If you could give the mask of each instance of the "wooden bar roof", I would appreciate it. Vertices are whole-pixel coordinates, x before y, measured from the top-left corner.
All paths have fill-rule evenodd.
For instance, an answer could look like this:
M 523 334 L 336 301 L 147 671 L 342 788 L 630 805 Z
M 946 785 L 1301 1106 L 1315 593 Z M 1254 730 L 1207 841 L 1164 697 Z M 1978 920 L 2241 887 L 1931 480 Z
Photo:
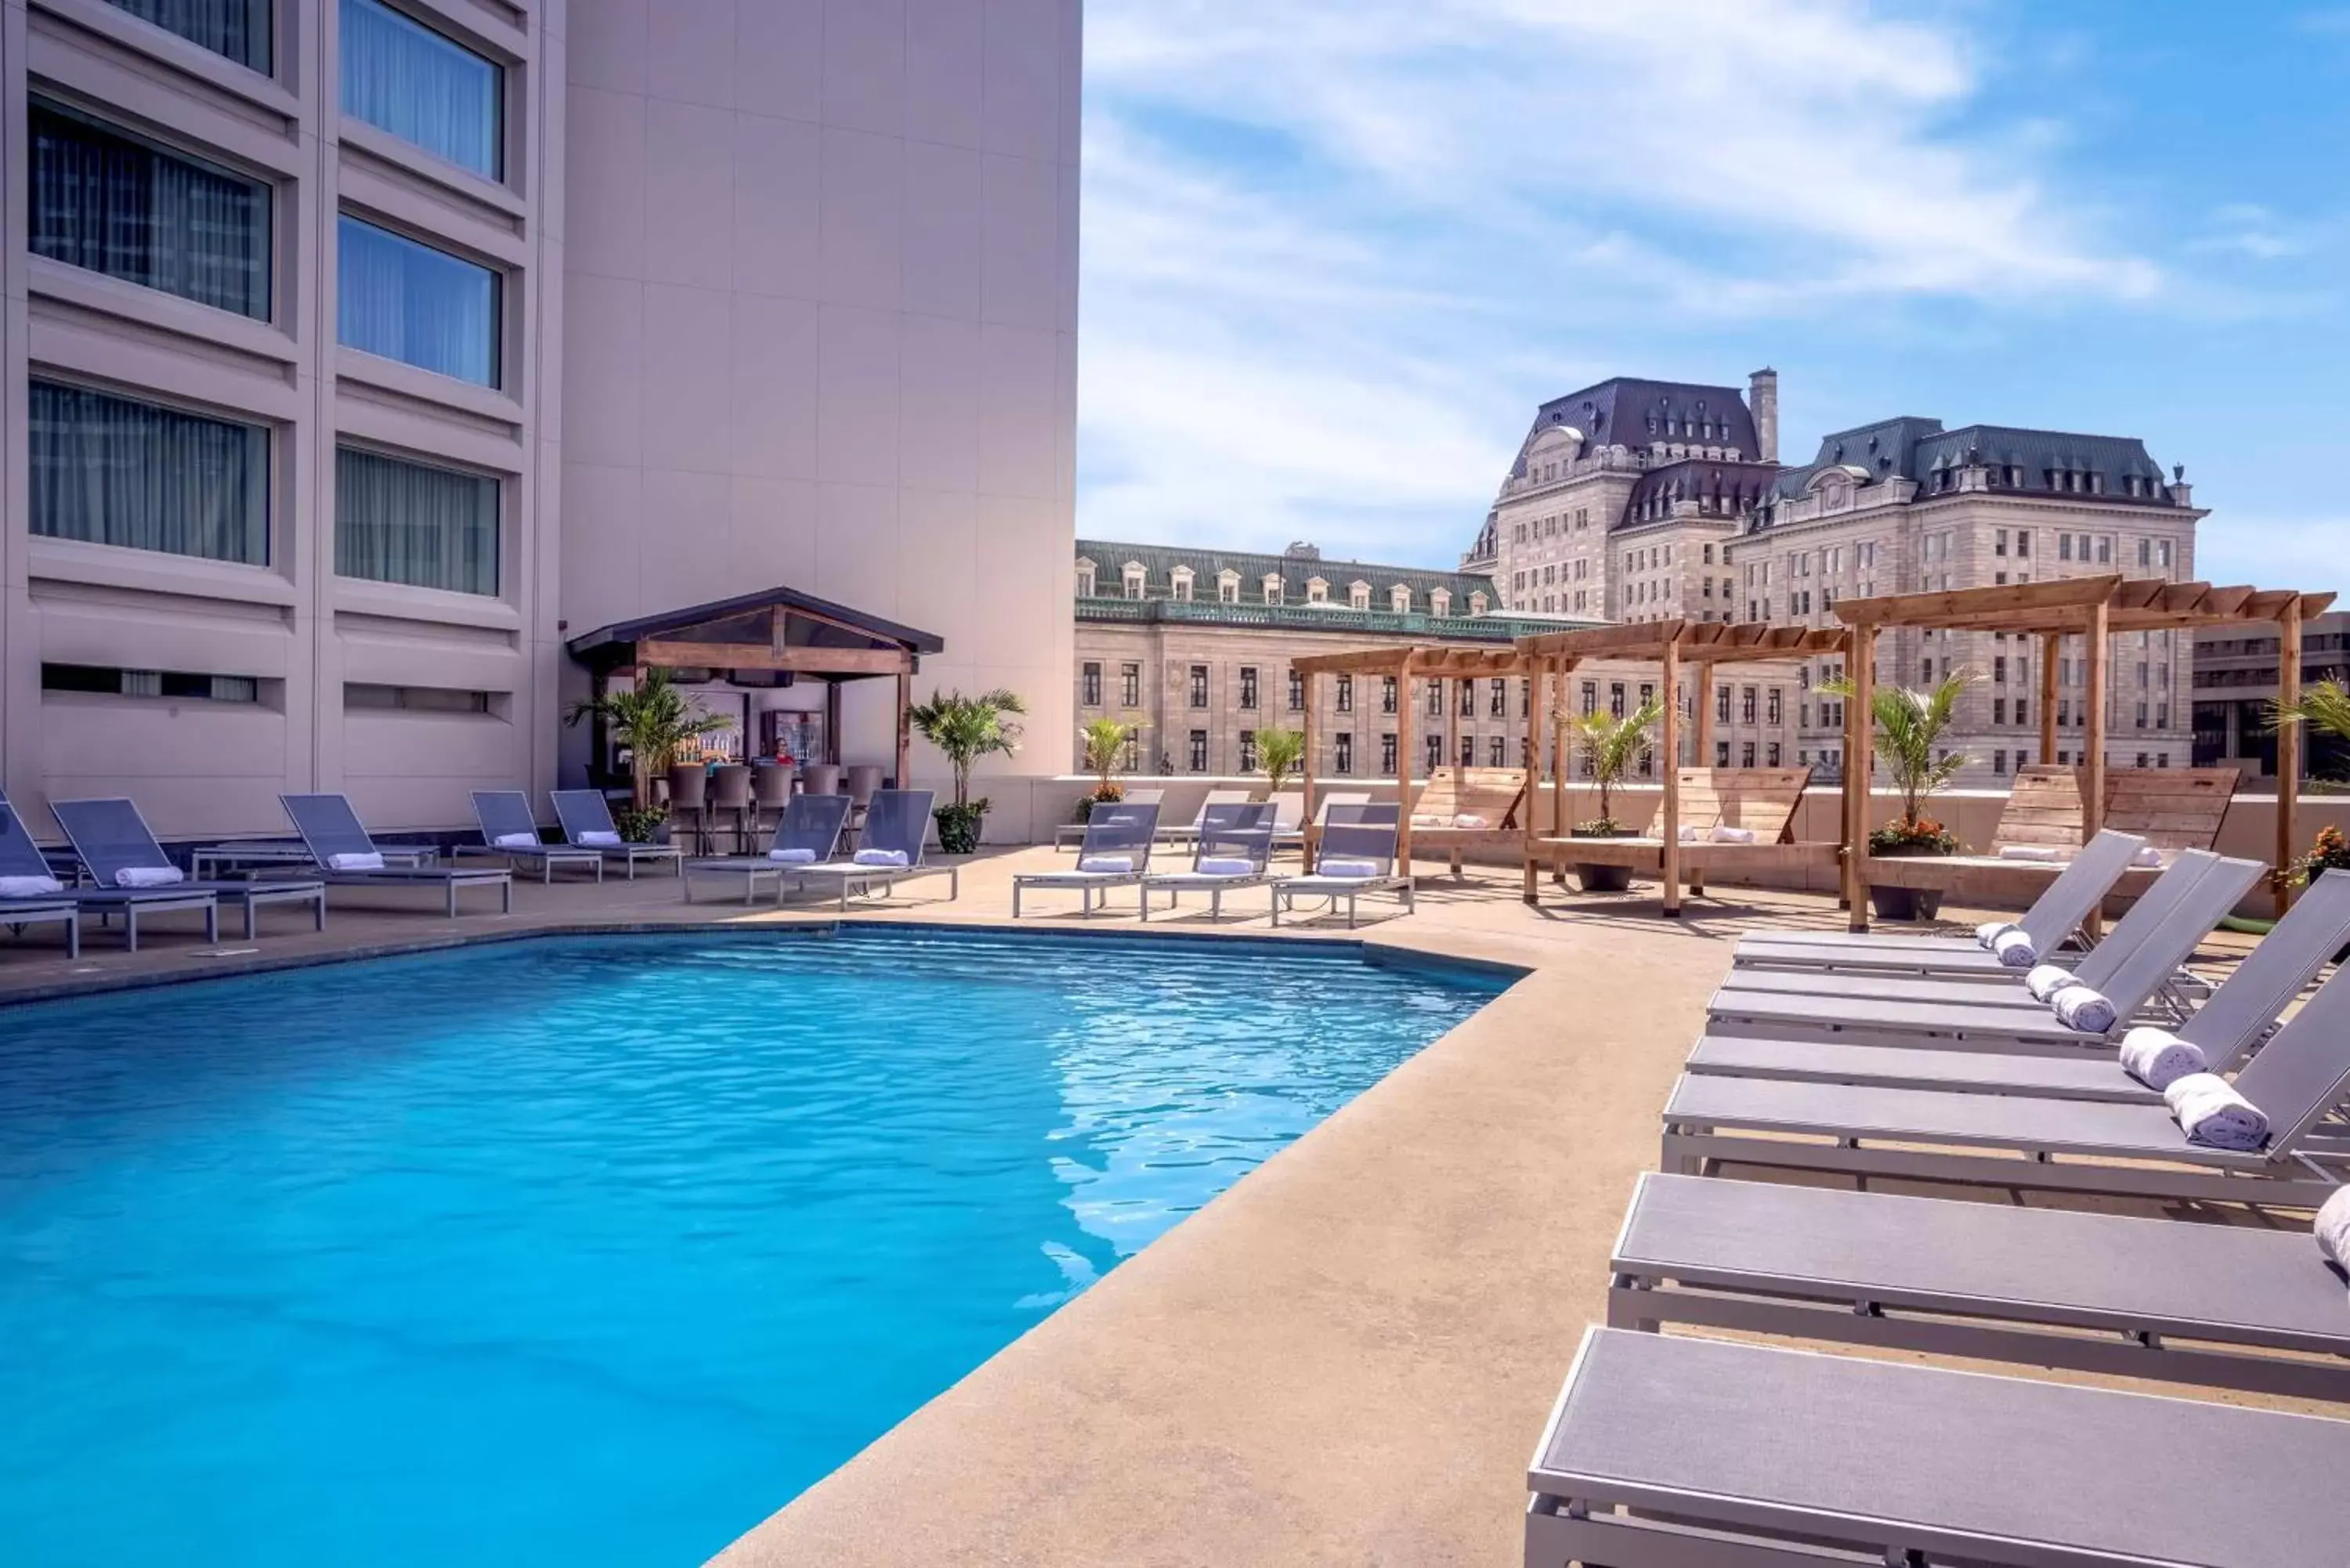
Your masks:
M 1515 647 L 1475 648 L 1410 644 L 1311 656 L 1294 660 L 1291 667 L 1304 676 L 1329 673 L 1362 673 L 1400 675 L 1407 672 L 1415 677 L 1470 677 L 1486 675 L 1531 674 L 1534 662 Z
M 1835 607 L 1846 625 L 2057 633 L 2086 631 L 2092 610 L 2102 602 L 2107 608 L 2109 628 L 2115 632 L 2273 620 L 2297 599 L 2304 619 L 2321 613 L 2334 602 L 2335 595 L 2134 578 L 2109 574 L 2067 579 L 1843 600 Z
M 1669 646 L 1682 661 L 1695 663 L 1734 662 L 1803 659 L 1846 650 L 1850 633 L 1839 628 L 1815 628 L 1756 622 L 1737 623 L 1669 619 L 1535 635 L 1517 639 L 1516 648 L 1532 658 L 1659 659 Z

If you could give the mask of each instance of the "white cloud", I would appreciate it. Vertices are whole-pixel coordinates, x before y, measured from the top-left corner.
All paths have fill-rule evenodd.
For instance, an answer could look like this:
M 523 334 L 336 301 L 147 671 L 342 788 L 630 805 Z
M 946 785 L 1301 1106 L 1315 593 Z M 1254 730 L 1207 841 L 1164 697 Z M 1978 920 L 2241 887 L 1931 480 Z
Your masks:
M 2037 174 L 2050 156 L 2046 125 L 1971 126 L 1978 71 L 1958 26 L 1888 17 L 1856 0 L 1682 0 L 1669 10 L 1532 0 L 1351 0 L 1347 5 L 1264 5 L 1259 0 L 1095 0 L 1088 15 L 1082 529 L 1259 545 L 1343 529 L 1325 545 L 1440 562 L 1467 543 L 1538 399 L 1617 370 L 1719 379 L 1744 370 L 1689 334 L 1929 300 L 2142 299 L 2165 285 L 2152 263 L 2102 244 L 2074 202 L 2051 200 Z

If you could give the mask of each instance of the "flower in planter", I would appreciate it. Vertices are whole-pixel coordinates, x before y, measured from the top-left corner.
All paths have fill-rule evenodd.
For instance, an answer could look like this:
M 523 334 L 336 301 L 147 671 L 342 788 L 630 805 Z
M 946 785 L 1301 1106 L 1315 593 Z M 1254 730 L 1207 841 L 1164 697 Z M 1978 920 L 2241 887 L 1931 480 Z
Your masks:
M 2294 885 L 2305 885 L 2330 870 L 2350 870 L 2350 840 L 2339 827 L 2329 826 L 2319 831 L 2310 852 L 2295 861 L 2290 868 Z
M 1575 824 L 1571 830 L 1571 836 L 1589 838 L 1608 838 L 1630 836 L 1630 830 L 1610 818 L 1603 817 Z
M 1934 818 L 1919 816 L 1899 820 L 1871 831 L 1868 846 L 1870 855 L 1879 857 L 1957 854 L 1960 846 L 1957 837 Z

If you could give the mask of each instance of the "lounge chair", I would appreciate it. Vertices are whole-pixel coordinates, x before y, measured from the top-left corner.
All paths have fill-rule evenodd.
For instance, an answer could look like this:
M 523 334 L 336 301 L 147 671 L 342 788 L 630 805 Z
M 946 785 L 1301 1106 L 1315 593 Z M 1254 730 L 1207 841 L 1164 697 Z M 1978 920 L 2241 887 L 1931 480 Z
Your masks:
M 1196 840 L 1209 811 L 1216 806 L 1249 803 L 1251 792 L 1244 789 L 1211 789 L 1207 792 L 1196 815 L 1189 823 L 1163 824 L 1158 829 L 1159 839 L 1172 844 L 1191 843 Z
M 1020 918 L 1024 893 L 1037 888 L 1080 891 L 1082 916 L 1091 916 L 1098 898 L 1106 908 L 1107 893 L 1116 888 L 1139 888 L 1149 873 L 1150 857 L 1157 836 L 1158 804 L 1137 804 L 1122 801 L 1097 805 L 1089 816 L 1074 868 L 1014 875 L 1012 890 L 1012 919 Z
M 1662 1115 L 1661 1168 L 1690 1175 L 1721 1162 L 2041 1190 L 2112 1193 L 2314 1208 L 2334 1190 L 2350 1166 L 2350 1143 L 2311 1135 L 2350 1093 L 2350 978 L 2337 971 L 2237 1073 L 2234 1087 L 2269 1119 L 2268 1141 L 2255 1153 L 2227 1150 L 2191 1142 L 2164 1106 L 1689 1074 L 1678 1080 Z
M 877 790 L 872 796 L 858 846 L 851 857 L 797 868 L 793 874 L 795 882 L 828 884 L 836 890 L 841 909 L 847 910 L 852 892 L 869 896 L 878 886 L 886 897 L 902 880 L 942 871 L 950 877 L 950 900 L 959 897 L 959 867 L 951 862 L 928 866 L 923 860 L 935 793 L 928 790 Z
M 1392 804 L 1364 803 L 1329 805 L 1318 831 L 1319 847 L 1315 871 L 1276 880 L 1273 888 L 1272 923 L 1277 927 L 1284 904 L 1294 909 L 1297 898 L 1326 898 L 1333 912 L 1340 899 L 1345 899 L 1348 929 L 1356 927 L 1359 897 L 1367 892 L 1394 892 L 1408 914 L 1414 909 L 1414 883 L 1407 868 L 1399 870 L 1396 860 L 1399 808 Z
M 313 857 L 324 881 L 330 886 L 437 888 L 443 892 L 448 918 L 455 918 L 460 888 L 494 888 L 499 893 L 502 912 L 511 912 L 512 871 L 502 867 L 403 867 L 386 865 L 347 798 L 339 794 L 291 794 L 279 796 L 283 806 Z
M 1139 887 L 1140 918 L 1147 922 L 1153 892 L 1167 891 L 1171 909 L 1184 892 L 1205 891 L 1211 897 L 1211 920 L 1220 919 L 1222 896 L 1238 888 L 1264 886 L 1272 878 L 1268 868 L 1276 808 L 1269 802 L 1222 805 L 1204 813 L 1190 869 L 1148 874 Z
M 2343 1281 L 2307 1232 L 1648 1173 L 1641 1175 L 1611 1259 L 1610 1326 L 1650 1330 L 1674 1323 L 2303 1397 L 2349 1397 L 2350 1327 Z
M 1293 832 L 1284 832 L 1276 815 L 1275 851 L 1286 847 L 1303 848 L 1308 842 L 1318 844 L 1336 810 L 1369 805 L 1372 797 L 1368 792 L 1336 790 L 1318 791 L 1312 823 Z
M 1735 967 L 1965 976 L 2006 976 L 2013 972 L 1970 938 L 1799 931 L 1752 933 L 1742 937 L 1732 953 Z M 2062 951 L 2147 844 L 2141 836 L 2108 830 L 2095 836 L 2014 922 L 2028 935 L 2043 961 L 2061 961 Z
M 51 802 L 51 810 L 92 879 L 102 888 L 121 887 L 124 872 L 178 873 L 179 867 L 155 838 L 134 802 L 126 797 Z M 313 877 L 289 877 L 263 879 L 179 880 L 161 890 L 193 897 L 210 893 L 217 905 L 237 908 L 242 913 L 242 937 L 250 940 L 257 935 L 257 908 L 267 903 L 308 904 L 313 909 L 315 929 L 324 930 L 326 920 L 326 885 Z
M 459 856 L 486 856 L 504 858 L 511 867 L 535 864 L 541 871 L 543 883 L 551 883 L 553 870 L 559 865 L 591 868 L 598 882 L 603 879 L 604 857 L 599 850 L 544 842 L 525 791 L 474 791 L 471 799 L 484 842 L 481 846 L 461 845 L 453 851 Z
M 1708 1035 L 1700 1041 L 1685 1064 L 1694 1074 L 2147 1104 L 2160 1103 L 2161 1096 L 2123 1069 L 2116 1056 L 2085 1052 L 2062 1056 L 1948 1050 L 1935 1047 L 1853 1044 L 1834 1041 Z M 2176 1032 L 2201 1051 L 2211 1073 L 2230 1074 L 2272 1033 L 2283 1012 L 2350 936 L 2350 871 L 2325 874 Z
M 682 876 L 683 847 L 673 844 L 643 844 L 622 842 L 607 800 L 600 789 L 554 790 L 549 795 L 567 845 L 593 849 L 608 860 L 622 863 L 627 877 L 632 881 L 639 864 L 667 864 Z
M 1701 892 L 1708 871 L 1783 872 L 1830 868 L 1841 864 L 1842 846 L 1831 841 L 1797 841 L 1794 824 L 1813 775 L 1810 768 L 1744 768 L 1686 767 L 1676 774 L 1680 836 L 1676 857 L 1683 880 L 1693 890 Z M 1526 844 L 1529 897 L 1534 870 L 1582 864 L 1625 867 L 1658 878 L 1662 875 L 1664 844 L 1659 836 L 1609 838 L 1540 836 Z
M 2069 1029 L 2019 986 L 2004 996 L 1976 981 L 1825 976 L 1736 971 L 1708 1005 L 1713 1033 L 1803 1037 L 1832 1036 L 1905 1043 L 1936 1041 L 1974 1048 L 2016 1043 L 2036 1047 L 2096 1046 L 2109 1036 Z M 2266 872 L 2260 864 L 2189 852 L 2074 972 L 2111 1000 L 2121 1028 L 2126 1026 L 2173 976 L 2200 941 Z M 2165 886 L 2179 888 L 2176 900 L 2162 897 Z M 1821 994 L 1820 982 L 1833 985 L 1836 994 Z
M 20 858 L 16 869 L 0 864 L 0 879 L 13 885 L 16 890 L 0 894 L 0 925 L 5 925 L 13 935 L 21 937 L 29 926 L 60 923 L 65 929 L 68 958 L 79 958 L 79 908 L 65 892 L 63 882 L 51 872 L 44 857 L 38 873 L 23 870 Z M 0 805 L 0 859 L 5 859 L 9 838 L 24 836 L 11 810 Z M 37 846 L 32 846 L 36 857 L 39 856 Z
M 1587 1331 L 1528 1469 L 1527 1568 L 1603 1563 L 1612 1568 L 1701 1568 L 1968 1563 L 1975 1568 L 2272 1568 L 2341 1560 L 2340 1478 L 2350 1471 L 2350 1421 L 1763 1345 L 1592 1327 Z
M 785 883 L 804 867 L 831 860 L 837 853 L 854 801 L 849 794 L 797 794 L 791 798 L 775 829 L 769 848 L 761 855 L 686 860 L 681 877 L 683 901 L 691 902 L 696 876 L 740 876 L 743 882 L 743 903 L 752 903 L 762 879 L 774 879 L 776 901 L 780 902 Z
M 1116 805 L 1159 806 L 1163 798 L 1164 791 L 1158 787 L 1126 787 Z M 1055 848 L 1058 849 L 1077 847 L 1083 841 L 1089 816 L 1086 821 L 1058 824 L 1055 830 Z
M 1463 854 L 1467 849 L 1522 846 L 1523 836 L 1518 815 L 1526 805 L 1527 774 L 1517 768 L 1437 767 L 1415 797 L 1407 779 L 1399 787 L 1399 794 L 1411 800 L 1409 812 L 1409 844 L 1415 857 L 1423 849 L 1445 854 L 1452 875 L 1461 875 Z
M 26 889 L 26 896 L 0 903 L 0 918 L 14 925 L 52 921 L 58 905 L 69 906 L 78 915 L 92 911 L 104 919 L 122 917 L 127 950 L 138 950 L 140 918 L 172 912 L 196 912 L 203 916 L 206 942 L 218 942 L 218 900 L 211 891 L 180 882 L 159 886 L 133 887 L 112 881 L 97 887 L 65 888 L 54 874 L 48 861 L 5 796 L 0 794 L 0 876 Z M 68 940 L 69 955 L 78 956 L 78 925 Z

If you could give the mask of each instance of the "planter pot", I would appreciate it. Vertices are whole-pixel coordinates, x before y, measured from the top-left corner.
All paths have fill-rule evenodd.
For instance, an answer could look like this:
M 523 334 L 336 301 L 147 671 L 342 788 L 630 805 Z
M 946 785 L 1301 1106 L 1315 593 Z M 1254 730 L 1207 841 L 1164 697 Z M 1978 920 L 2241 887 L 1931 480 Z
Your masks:
M 941 853 L 951 856 L 966 856 L 976 853 L 985 814 L 984 805 L 975 804 L 966 807 L 942 806 L 934 809 Z
M 1581 890 L 1586 893 L 1621 893 L 1630 889 L 1633 878 L 1630 867 L 1578 863 L 1575 868 Z
M 1870 889 L 1870 902 L 1877 919 L 1890 921 L 1921 921 L 1937 918 L 1944 895 L 1941 889 L 1919 889 L 1874 885 Z

